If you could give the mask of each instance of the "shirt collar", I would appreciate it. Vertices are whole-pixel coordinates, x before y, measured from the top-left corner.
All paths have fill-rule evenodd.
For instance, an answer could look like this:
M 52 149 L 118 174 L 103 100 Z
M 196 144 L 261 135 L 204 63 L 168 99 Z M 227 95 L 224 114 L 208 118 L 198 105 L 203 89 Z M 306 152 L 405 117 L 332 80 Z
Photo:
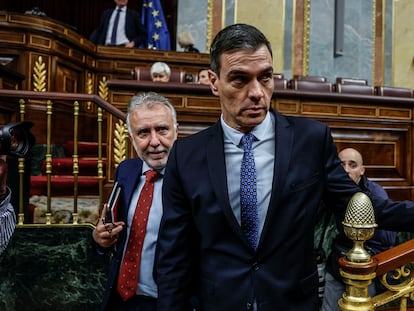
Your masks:
M 261 140 L 265 139 L 266 135 L 272 126 L 271 114 L 269 111 L 266 115 L 265 119 L 250 132 L 252 134 L 256 137 L 256 140 Z M 243 133 L 234 129 L 227 125 L 223 118 L 222 114 L 220 119 L 224 134 L 225 138 L 229 139 L 234 145 L 238 146 L 242 137 L 245 133 Z
M 142 173 L 140 174 L 144 175 L 148 171 L 153 169 L 144 161 L 143 160 Z M 161 175 L 163 176 L 165 173 L 165 166 L 163 169 L 159 170 L 157 170 L 160 174 Z
M 121 11 L 121 13 L 126 12 L 127 7 L 125 6 L 121 8 L 120 9 L 117 5 L 116 7 L 115 10 L 116 12 L 119 8 Z

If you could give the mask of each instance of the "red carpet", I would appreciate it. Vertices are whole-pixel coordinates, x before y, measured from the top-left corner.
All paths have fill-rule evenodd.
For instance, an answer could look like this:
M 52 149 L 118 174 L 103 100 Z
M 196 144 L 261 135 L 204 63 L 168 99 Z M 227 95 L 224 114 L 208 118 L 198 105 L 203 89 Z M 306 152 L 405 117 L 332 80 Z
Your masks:
M 51 176 L 51 196 L 73 196 L 74 180 L 74 176 Z M 83 176 L 78 176 L 78 195 L 99 195 L 99 180 L 97 177 Z M 47 195 L 47 176 L 31 176 L 31 185 L 30 196 L 37 195 Z
M 97 166 L 98 147 L 97 143 L 91 142 L 78 142 L 78 164 L 79 168 L 78 179 L 78 195 L 99 195 L 99 180 L 97 176 L 98 171 Z M 52 167 L 51 186 L 51 196 L 73 196 L 74 181 L 73 172 L 73 156 L 74 145 L 73 141 L 68 141 L 64 146 L 65 158 L 53 158 L 51 163 Z M 44 160 L 41 166 L 41 176 L 31 176 L 31 183 L 30 196 L 37 195 L 47 195 L 47 186 L 46 163 Z M 103 157 L 103 174 L 105 177 L 106 171 L 106 159 Z M 102 155 L 106 158 L 106 144 L 102 145 Z

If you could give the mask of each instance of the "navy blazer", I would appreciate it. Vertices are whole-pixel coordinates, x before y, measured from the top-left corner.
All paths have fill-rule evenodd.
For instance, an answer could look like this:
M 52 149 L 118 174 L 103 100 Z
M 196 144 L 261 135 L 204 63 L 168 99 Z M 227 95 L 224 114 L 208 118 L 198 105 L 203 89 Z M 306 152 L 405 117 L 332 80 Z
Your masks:
M 134 192 L 138 186 L 139 181 L 142 174 L 142 169 L 143 163 L 141 159 L 137 158 L 122 161 L 119 165 L 116 171 L 114 180 L 118 182 L 121 188 L 120 201 L 118 208 L 118 215 L 117 220 L 127 223 L 127 218 L 129 206 Z M 113 254 L 105 291 L 103 296 L 103 300 L 101 310 L 105 310 L 108 304 L 112 291 L 116 291 L 117 282 L 119 270 L 122 260 L 123 251 L 126 241 L 126 226 L 121 232 Z
M 138 12 L 127 8 L 126 11 L 125 29 L 126 35 L 129 41 L 134 41 L 137 48 L 141 46 L 144 47 L 146 46 L 147 34 L 146 28 L 141 24 L 140 16 Z M 105 45 L 105 42 L 111 16 L 114 10 L 115 9 L 109 9 L 104 11 L 101 17 L 100 23 L 98 28 L 92 33 L 89 40 L 98 45 Z
M 259 311 L 289 310 L 298 311 L 317 310 L 318 276 L 314 254 L 314 227 L 318 208 L 322 199 L 337 214 L 343 218 L 348 201 L 353 194 L 361 190 L 349 177 L 342 167 L 328 125 L 310 119 L 284 116 L 273 111 L 276 121 L 274 171 L 270 202 L 261 237 L 256 252 L 251 248 L 234 215 L 228 199 L 223 137 L 223 132 L 220 122 L 199 133 L 176 141 L 170 153 L 163 185 L 163 202 L 164 210 L 158 241 L 157 280 L 159 293 L 158 306 L 160 310 L 185 310 L 192 295 L 196 296 L 201 310 L 223 311 L 234 310 L 250 310 L 255 299 Z M 377 222 L 388 226 L 387 217 L 396 217 L 393 213 L 408 213 L 411 223 L 405 219 L 398 221 L 401 226 L 413 230 L 414 208 L 412 202 L 401 203 L 375 202 L 379 206 L 387 203 L 387 211 L 378 217 Z

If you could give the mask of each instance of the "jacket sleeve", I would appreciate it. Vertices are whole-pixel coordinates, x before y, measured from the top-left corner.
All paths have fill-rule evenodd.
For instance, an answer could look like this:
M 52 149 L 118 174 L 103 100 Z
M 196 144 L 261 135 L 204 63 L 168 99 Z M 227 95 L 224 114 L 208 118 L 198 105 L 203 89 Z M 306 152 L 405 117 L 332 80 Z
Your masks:
M 161 221 L 157 248 L 156 271 L 158 290 L 158 310 L 190 310 L 190 301 L 192 290 L 193 264 L 196 251 L 191 245 L 194 245 L 194 240 L 197 235 L 194 229 L 194 224 L 192 219 L 190 203 L 186 202 L 176 163 L 177 159 L 177 149 L 175 144 L 169 156 L 166 172 L 163 183 L 163 217 Z
M 136 48 L 141 47 L 146 47 L 147 35 L 147 31 L 145 27 L 141 24 L 139 13 L 135 11 L 129 11 L 128 20 L 129 18 L 129 24 L 126 29 L 126 33 L 128 38 L 130 41 L 134 41 L 135 45 Z

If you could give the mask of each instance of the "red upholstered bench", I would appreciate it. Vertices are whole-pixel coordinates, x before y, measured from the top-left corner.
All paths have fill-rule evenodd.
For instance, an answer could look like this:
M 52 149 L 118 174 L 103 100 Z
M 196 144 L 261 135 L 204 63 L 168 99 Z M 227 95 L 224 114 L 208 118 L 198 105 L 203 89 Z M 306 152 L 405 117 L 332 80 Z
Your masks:
M 73 158 L 53 158 L 51 162 L 52 168 L 52 175 L 73 175 Z M 91 159 L 79 158 L 78 161 L 79 172 L 78 173 L 79 176 L 97 176 L 98 172 L 97 164 L 98 164 L 97 159 Z M 46 175 L 46 163 L 47 162 L 43 161 L 41 169 L 42 175 Z M 106 159 L 102 159 L 103 169 L 103 175 L 107 174 L 106 173 Z
M 81 157 L 98 157 L 98 146 L 96 142 L 78 142 L 78 156 Z M 70 157 L 74 152 L 74 141 L 69 141 L 65 143 L 64 147 L 64 151 L 66 155 L 66 156 Z M 102 157 L 106 157 L 106 143 L 102 143 Z
M 74 176 L 51 176 L 51 196 L 73 196 L 74 180 Z M 99 179 L 96 177 L 82 176 L 78 176 L 78 195 L 99 195 Z M 47 176 L 31 176 L 30 180 L 31 184 L 30 191 L 30 196 L 37 195 L 46 195 L 47 191 Z

